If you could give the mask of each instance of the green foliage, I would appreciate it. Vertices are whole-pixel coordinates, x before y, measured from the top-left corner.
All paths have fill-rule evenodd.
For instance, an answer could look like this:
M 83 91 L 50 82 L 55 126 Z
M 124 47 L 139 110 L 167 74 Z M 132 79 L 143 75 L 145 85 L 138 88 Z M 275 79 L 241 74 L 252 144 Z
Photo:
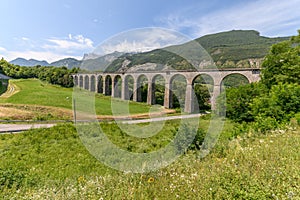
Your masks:
M 220 107 L 226 107 L 226 116 L 231 119 L 237 122 L 254 122 L 250 125 L 258 132 L 264 132 L 268 130 L 277 128 L 281 123 L 289 123 L 291 118 L 295 117 L 295 114 L 300 111 L 300 88 L 299 84 L 300 76 L 300 47 L 299 43 L 300 39 L 300 30 L 299 35 L 292 37 L 289 41 L 285 41 L 273 45 L 269 53 L 266 57 L 263 63 L 262 79 L 261 83 L 257 83 L 226 90 L 226 97 L 221 95 L 218 101 Z M 225 98 L 227 102 L 225 104 Z
M 104 165 L 91 156 L 83 145 L 74 127 L 70 124 L 63 124 L 52 128 L 33 130 L 18 134 L 0 135 L 0 194 L 3 199 L 120 199 L 197 199 L 254 199 L 293 199 L 299 197 L 300 160 L 299 155 L 300 141 L 299 134 L 294 131 L 287 131 L 283 134 L 277 133 L 253 136 L 242 136 L 227 142 L 220 140 L 214 151 L 201 160 L 195 159 L 195 154 L 191 151 L 180 157 L 169 166 L 149 173 L 139 174 L 119 172 Z M 176 127 L 176 123 L 169 121 L 160 137 L 146 139 L 146 147 L 142 147 L 140 138 L 136 141 L 131 140 L 114 124 L 106 124 L 102 127 L 112 132 L 107 132 L 109 139 L 122 148 L 126 148 L 129 144 L 138 145 L 134 151 L 141 152 L 142 148 L 158 149 L 168 143 L 173 134 L 172 127 Z M 222 133 L 221 137 L 230 133 L 231 128 Z M 207 125 L 208 121 L 204 121 L 202 125 Z M 223 151 L 222 157 L 218 151 Z M 230 126 L 235 127 L 235 123 Z
M 300 126 L 300 112 L 295 114 L 295 119 L 296 119 L 299 126 Z
M 282 122 L 288 122 L 290 118 L 294 116 L 296 113 L 300 112 L 300 85 L 296 84 L 281 84 L 277 85 L 274 85 L 269 92 L 260 97 L 254 99 L 251 107 L 252 112 L 254 116 L 265 117 L 269 117 Z M 259 119 L 255 121 L 260 121 Z
M 6 91 L 7 90 L 8 82 L 7 80 L 0 80 L 0 95 Z
M 191 128 L 190 127 L 188 124 L 184 124 L 179 128 L 181 129 L 175 129 L 174 135 L 175 134 L 177 134 L 174 145 L 175 147 L 176 153 L 180 155 L 180 154 L 185 153 L 188 149 L 190 144 L 191 144 L 195 137 L 196 130 Z
M 218 100 L 218 106 L 221 107 L 226 107 L 226 117 L 233 120 L 237 122 L 243 122 L 241 121 L 249 122 L 254 120 L 254 117 L 251 109 L 251 105 L 255 97 L 260 97 L 266 90 L 264 85 L 259 83 L 252 83 L 250 84 L 241 86 L 237 88 L 233 88 L 227 89 L 225 94 L 223 93 Z M 223 96 L 226 95 L 226 97 Z
M 300 32 L 298 36 L 294 36 L 291 40 L 283 42 L 273 45 L 269 53 L 266 57 L 263 63 L 264 68 L 262 72 L 262 82 L 270 89 L 274 84 L 285 83 L 299 83 L 300 77 L 300 46 L 298 41 L 300 37 Z
M 78 68 L 69 69 L 65 67 L 48 67 L 38 65 L 33 67 L 24 67 L 16 65 L 11 64 L 6 61 L 2 58 L 0 61 L 0 71 L 2 71 L 8 76 L 16 79 L 25 78 L 38 78 L 43 81 L 47 81 L 48 83 L 60 85 L 64 87 L 73 87 L 73 79 L 71 76 L 72 73 L 76 73 L 78 70 Z
M 238 87 L 244 85 L 249 84 L 249 80 L 244 76 L 239 74 L 232 74 L 227 76 L 223 79 L 222 83 L 222 87 L 229 88 L 234 87 Z
M 196 97 L 198 101 L 198 103 L 194 106 L 198 106 L 199 107 L 194 109 L 197 110 L 204 111 L 206 110 L 210 110 L 211 106 L 210 107 L 210 102 L 209 102 L 211 97 L 210 93 L 207 87 L 207 86 L 200 84 L 196 84 L 198 85 L 194 85 L 194 90 Z

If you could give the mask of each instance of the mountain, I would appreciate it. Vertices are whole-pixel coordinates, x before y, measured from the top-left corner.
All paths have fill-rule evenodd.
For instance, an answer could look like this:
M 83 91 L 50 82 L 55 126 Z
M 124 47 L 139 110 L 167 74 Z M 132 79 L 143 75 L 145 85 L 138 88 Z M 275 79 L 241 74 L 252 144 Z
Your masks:
M 12 64 L 22 66 L 34 66 L 38 65 L 45 66 L 49 66 L 49 63 L 46 61 L 41 61 L 33 59 L 29 59 L 29 60 L 22 58 L 19 58 L 15 59 L 9 62 Z
M 263 58 L 268 52 L 272 44 L 274 44 L 289 39 L 289 37 L 282 37 L 272 38 L 260 36 L 260 33 L 254 30 L 234 30 L 230 31 L 203 36 L 195 40 L 203 46 L 203 47 L 212 57 L 216 64 L 221 66 L 230 61 L 236 63 L 243 60 L 252 59 Z
M 23 66 L 34 66 L 38 65 L 45 66 L 65 66 L 69 68 L 79 67 L 83 70 L 92 71 L 102 71 L 113 72 L 118 71 L 122 72 L 125 71 L 166 70 L 171 69 L 184 70 L 198 68 L 208 68 L 215 65 L 220 68 L 232 68 L 237 67 L 242 68 L 257 67 L 261 66 L 261 62 L 270 49 L 271 45 L 289 39 L 289 37 L 282 37 L 272 38 L 261 36 L 260 33 L 254 30 L 234 30 L 230 31 L 207 35 L 204 36 L 180 45 L 176 45 L 141 53 L 129 53 L 115 52 L 104 55 L 98 55 L 94 53 L 84 54 L 83 60 L 77 60 L 73 58 L 66 58 L 55 62 L 49 63 L 45 61 L 40 61 L 32 59 L 28 60 L 21 57 L 9 62 L 13 64 Z M 199 48 L 196 44 L 200 44 L 204 49 Z
M 76 67 L 80 67 L 81 63 L 82 62 L 78 60 L 73 58 L 64 58 L 66 59 L 62 59 L 51 63 L 50 66 L 53 66 L 60 67 L 64 66 L 71 69 L 72 68 Z
M 80 66 L 80 68 L 84 70 L 95 71 L 105 71 L 108 66 L 116 59 L 123 55 L 124 55 L 124 53 L 115 51 L 115 52 L 108 54 L 100 56 L 93 53 L 89 54 L 85 54 Z
M 68 68 L 79 67 L 80 67 L 81 63 L 82 62 L 78 60 L 73 58 L 67 58 L 63 59 L 50 63 L 49 63 L 46 61 L 41 61 L 33 59 L 29 59 L 29 60 L 22 58 L 18 58 L 11 61 L 9 62 L 12 64 L 22 66 L 28 66 L 28 67 L 40 65 L 43 66 L 53 66 L 60 67 L 64 66 Z
M 260 67 L 263 59 L 270 49 L 271 45 L 289 39 L 289 37 L 283 37 L 271 38 L 260 36 L 259 32 L 252 30 L 232 30 L 234 31 L 223 32 L 204 36 L 187 43 L 181 45 L 171 46 L 162 49 L 158 49 L 147 52 L 128 55 L 129 54 L 124 54 L 116 59 L 108 66 L 106 71 L 112 72 L 117 71 L 124 71 L 133 70 L 133 68 L 140 70 L 166 70 L 170 68 L 180 70 L 194 69 L 193 65 L 199 68 L 209 68 L 214 64 L 220 68 L 232 68 L 237 67 L 241 68 L 256 67 Z M 197 50 L 198 48 L 195 42 L 199 43 L 206 51 Z M 189 62 L 184 58 L 189 58 Z M 184 55 L 184 57 L 177 55 Z

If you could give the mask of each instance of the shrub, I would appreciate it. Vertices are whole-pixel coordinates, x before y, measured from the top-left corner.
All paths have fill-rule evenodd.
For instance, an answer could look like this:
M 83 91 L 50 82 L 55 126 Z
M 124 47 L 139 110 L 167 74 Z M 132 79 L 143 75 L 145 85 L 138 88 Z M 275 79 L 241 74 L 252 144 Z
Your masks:
M 295 118 L 299 126 L 300 124 L 300 112 L 299 112 L 295 114 Z
M 276 129 L 279 125 L 279 124 L 275 118 L 268 116 L 267 117 L 260 115 L 259 115 L 255 118 L 255 122 L 251 124 L 253 125 L 251 127 L 256 131 L 260 133 L 265 133 L 267 131 Z
M 255 97 L 259 97 L 263 94 L 264 94 L 266 90 L 265 86 L 259 83 L 253 83 L 247 85 L 241 86 L 237 88 L 230 88 L 226 90 L 226 97 L 225 97 L 221 95 L 218 99 L 218 106 L 221 110 L 225 110 L 220 108 L 226 108 L 226 117 L 235 121 L 236 122 L 240 122 L 244 121 L 246 122 L 250 122 L 254 120 L 254 117 L 251 111 L 251 107 L 252 102 Z M 220 113 L 223 114 L 225 113 Z
M 279 122 L 288 122 L 292 116 L 300 111 L 300 86 L 297 84 L 280 84 L 278 85 L 273 85 L 269 93 L 264 95 L 263 97 L 255 98 L 251 107 L 253 115 L 256 116 L 260 115 L 263 118 L 269 118 L 267 117 L 273 118 Z M 255 121 L 259 122 L 258 120 Z
M 195 130 L 190 128 L 188 124 L 183 124 L 182 128 L 180 130 L 177 134 L 175 141 L 175 149 L 178 154 L 185 153 L 189 150 L 200 150 L 202 144 L 206 135 L 206 131 L 205 131 L 202 129 Z

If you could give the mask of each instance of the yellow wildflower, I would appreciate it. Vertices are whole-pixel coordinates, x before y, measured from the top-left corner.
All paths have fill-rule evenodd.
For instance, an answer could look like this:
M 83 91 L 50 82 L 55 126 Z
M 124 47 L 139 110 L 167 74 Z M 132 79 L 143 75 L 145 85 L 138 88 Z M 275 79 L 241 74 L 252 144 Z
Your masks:
M 148 183 L 150 183 L 154 182 L 155 179 L 152 177 L 151 176 L 148 180 Z

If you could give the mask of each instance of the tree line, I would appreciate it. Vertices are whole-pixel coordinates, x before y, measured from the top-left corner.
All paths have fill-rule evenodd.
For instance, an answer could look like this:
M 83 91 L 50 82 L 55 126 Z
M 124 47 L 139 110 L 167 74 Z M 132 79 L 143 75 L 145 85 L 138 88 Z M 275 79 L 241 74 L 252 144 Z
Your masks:
M 37 78 L 43 81 L 45 81 L 51 84 L 56 84 L 65 87 L 73 87 L 73 79 L 71 75 L 73 73 L 77 73 L 79 69 L 79 68 L 68 69 L 67 67 L 44 66 L 42 66 L 38 65 L 33 67 L 28 67 L 16 65 L 12 64 L 8 62 L 3 58 L 0 61 L 0 73 L 4 74 L 12 78 L 18 79 L 25 78 L 23 79 L 32 78 Z
M 284 124 L 295 122 L 295 121 L 300 124 L 300 44 L 300 29 L 298 36 L 293 36 L 290 40 L 281 42 L 273 45 L 264 60 L 262 66 L 261 82 L 248 84 L 237 88 L 231 88 L 226 90 L 226 94 L 222 94 L 218 100 L 218 104 L 220 111 L 226 108 L 226 117 L 241 124 L 250 124 L 250 127 L 261 132 L 279 127 Z

